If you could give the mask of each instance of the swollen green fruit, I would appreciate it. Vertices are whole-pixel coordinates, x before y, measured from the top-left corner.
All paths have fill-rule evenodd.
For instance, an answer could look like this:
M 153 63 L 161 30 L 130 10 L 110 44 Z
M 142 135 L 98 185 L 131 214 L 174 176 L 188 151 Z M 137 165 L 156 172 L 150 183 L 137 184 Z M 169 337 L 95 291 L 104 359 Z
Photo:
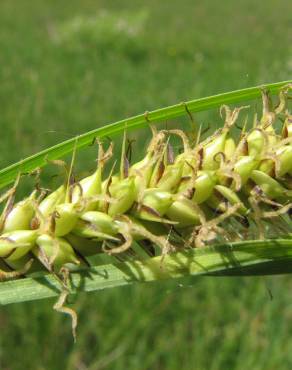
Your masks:
M 183 163 L 179 163 L 179 164 L 168 165 L 165 169 L 163 176 L 160 179 L 156 185 L 160 190 L 171 192 L 175 192 L 181 180 L 182 173 L 183 169 Z
M 114 221 L 112 217 L 102 212 L 96 211 L 89 211 L 82 215 L 72 231 L 72 233 L 81 237 L 86 238 L 93 238 L 97 240 L 106 240 L 119 241 L 115 236 L 118 232 L 118 228 Z
M 210 197 L 217 182 L 217 178 L 216 174 L 212 171 L 198 171 L 198 176 L 194 182 L 194 189 L 195 191 L 192 199 L 195 203 L 200 204 L 204 202 Z
M 177 200 L 174 201 L 167 211 L 166 214 L 169 219 L 176 222 L 175 227 L 180 227 L 178 228 L 192 226 L 200 224 L 200 220 L 198 212 L 198 208 L 195 205 L 193 201 L 188 199 L 181 195 Z
M 25 230 L 30 228 L 30 224 L 34 214 L 35 210 L 35 206 L 33 197 L 29 197 L 22 201 L 21 201 L 14 206 L 7 216 L 4 223 L 3 232 L 6 233 L 11 231 L 20 230 Z
M 248 134 L 246 139 L 248 147 L 248 155 L 253 157 L 257 159 L 260 157 L 267 143 L 266 141 L 267 135 L 266 136 L 262 129 L 255 129 Z
M 259 164 L 259 161 L 253 158 L 255 157 L 252 156 L 241 156 L 235 164 L 234 167 L 234 172 L 238 174 L 240 176 L 241 180 L 241 186 L 244 186 L 247 182 L 253 170 L 256 169 Z
M 0 238 L 0 256 L 8 260 L 6 261 L 13 261 L 18 259 L 22 257 L 28 253 L 34 246 L 38 235 L 37 231 L 29 230 L 17 230 L 2 234 Z
M 62 267 L 72 264 L 75 265 L 79 265 L 80 262 L 72 247 L 65 239 L 61 238 L 55 238 L 47 234 L 43 234 L 38 237 L 36 241 L 37 245 L 32 251 L 35 256 L 41 260 L 45 257 L 48 263 L 52 265 L 54 270 L 58 272 Z
M 272 175 L 275 169 L 275 162 L 271 159 L 264 159 L 259 165 L 257 169 L 260 171 L 265 173 L 269 175 Z
M 71 232 L 71 231 L 74 227 L 78 219 L 78 213 L 75 208 L 75 205 L 71 203 L 62 203 L 64 204 L 57 205 L 56 208 L 55 227 L 54 231 L 54 235 L 58 237 L 63 236 Z
M 89 203 L 85 204 L 84 211 L 92 210 L 97 208 L 98 204 L 98 200 L 88 200 L 92 197 L 97 196 L 101 194 L 102 188 L 101 168 L 98 168 L 93 175 L 87 177 L 80 181 L 78 185 L 74 187 L 72 194 L 72 203 L 77 203 L 82 200 L 87 199 Z
M 234 191 L 229 188 L 225 186 L 220 185 L 216 185 L 215 188 L 231 205 L 239 205 L 238 212 L 243 215 L 247 214 L 248 210 L 242 202 L 239 197 Z
M 62 185 L 56 190 L 47 196 L 38 206 L 38 210 L 40 211 L 44 218 L 46 218 L 51 215 L 54 211 L 56 206 L 61 203 L 65 201 L 66 190 L 64 185 Z
M 284 146 L 277 150 L 276 154 L 278 158 L 279 168 L 275 167 L 277 168 L 277 174 L 280 178 L 288 173 L 291 174 L 292 170 L 292 147 L 290 146 Z
M 96 211 L 91 211 L 84 213 L 80 218 L 80 219 L 89 223 L 94 226 L 97 230 L 103 233 L 111 235 L 116 235 L 118 232 L 118 228 L 115 224 L 114 219 L 110 216 L 104 213 Z
M 224 153 L 225 145 L 226 143 L 227 133 L 226 131 L 221 134 L 217 136 L 203 148 L 203 152 L 202 167 L 203 170 L 215 170 L 219 168 L 219 163 L 217 159 L 216 161 L 216 157 L 218 153 Z
M 161 219 L 165 214 L 173 202 L 174 198 L 172 194 L 168 192 L 155 188 L 147 189 L 144 194 L 140 207 L 137 209 L 133 210 L 133 215 L 138 218 L 150 221 L 154 221 L 161 222 Z
M 254 170 L 251 174 L 250 178 L 259 186 L 265 195 L 271 199 L 277 199 L 281 200 L 290 199 L 292 198 L 292 191 L 286 189 L 277 181 L 270 176 L 260 171 L 256 170 Z
M 291 116 L 288 112 L 286 115 L 286 118 L 283 126 L 282 135 L 284 138 L 291 137 L 292 137 L 292 114 Z
M 231 137 L 227 137 L 225 142 L 224 151 L 225 158 L 228 162 L 228 160 L 232 160 L 236 150 L 236 145 L 235 140 Z
M 108 214 L 111 216 L 122 214 L 128 211 L 132 206 L 137 196 L 137 191 L 134 177 L 129 177 L 122 180 L 113 182 L 110 187 L 109 190 L 111 197 L 115 200 L 109 204 L 108 210 Z
M 196 177 L 194 178 L 190 176 L 183 178 L 182 179 L 177 192 L 179 194 L 183 194 L 187 197 L 190 197 L 196 204 L 200 204 L 206 201 L 211 195 L 215 186 L 218 181 L 218 177 L 214 171 L 198 171 Z
M 129 176 L 137 176 L 137 172 L 141 172 L 141 174 L 145 175 L 145 179 L 147 186 L 150 179 L 152 170 L 154 163 L 152 163 L 151 158 L 152 160 L 152 155 L 148 154 L 142 160 L 132 165 L 129 170 Z

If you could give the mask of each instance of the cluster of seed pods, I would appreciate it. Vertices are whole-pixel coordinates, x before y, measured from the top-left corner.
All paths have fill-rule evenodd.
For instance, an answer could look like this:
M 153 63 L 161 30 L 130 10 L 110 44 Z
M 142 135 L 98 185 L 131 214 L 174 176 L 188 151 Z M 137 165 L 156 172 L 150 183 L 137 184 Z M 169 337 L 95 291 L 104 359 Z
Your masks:
M 119 256 L 130 251 L 134 242 L 140 244 L 151 256 L 159 250 L 162 255 L 186 247 L 203 247 L 220 239 L 235 240 L 245 237 L 244 231 L 254 224 L 258 239 L 265 237 L 265 220 L 275 218 L 275 225 L 282 218 L 289 227 L 292 192 L 292 117 L 288 111 L 287 100 L 290 84 L 281 91 L 277 107 L 273 109 L 267 93 L 263 92 L 263 112 L 261 118 L 255 117 L 251 128 L 243 127 L 237 139 L 231 134 L 242 108 L 231 109 L 225 105 L 221 109 L 221 113 L 225 112 L 225 123 L 222 127 L 206 139 L 202 140 L 198 137 L 195 145 L 191 145 L 185 133 L 180 130 L 156 130 L 152 127 L 153 136 L 144 158 L 137 163 L 130 164 L 126 154 L 124 139 L 119 173 L 115 174 L 114 170 L 104 179 L 104 168 L 112 153 L 112 145 L 105 152 L 100 142 L 97 169 L 93 174 L 76 182 L 70 172 L 65 184 L 48 194 L 38 188 L 27 198 L 15 204 L 13 200 L 17 184 L 0 199 L 6 202 L 0 220 L 0 236 L 1 278 L 13 278 L 28 272 L 43 268 L 57 275 L 64 269 L 72 270 L 88 263 L 87 257 L 98 254 L 105 254 Z M 183 151 L 176 155 L 168 139 L 173 136 L 179 137 L 183 147 Z M 275 121 L 283 123 L 276 128 Z

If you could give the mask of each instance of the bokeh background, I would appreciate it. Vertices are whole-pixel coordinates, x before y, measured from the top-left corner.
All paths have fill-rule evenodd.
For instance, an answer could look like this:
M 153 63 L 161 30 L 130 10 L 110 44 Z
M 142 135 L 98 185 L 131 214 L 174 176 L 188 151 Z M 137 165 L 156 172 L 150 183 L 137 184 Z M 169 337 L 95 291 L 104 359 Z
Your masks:
M 0 0 L 0 168 L 48 146 L 107 123 L 149 110 L 186 100 L 244 87 L 292 78 L 292 3 L 286 0 L 193 1 L 185 0 L 158 1 L 154 0 L 78 0 L 63 1 L 51 0 Z M 142 284 L 78 296 L 73 305 L 79 314 L 78 340 L 74 346 L 71 335 L 70 319 L 52 310 L 54 299 L 0 307 L 0 368 L 4 370 L 32 369 L 41 370 L 154 369 L 212 369 L 292 369 L 292 279 L 288 276 L 281 277 L 235 278 L 217 278 L 207 277 L 152 284 Z M 86 150 L 78 154 L 79 170 L 95 166 L 92 152 Z M 145 138 L 138 132 L 136 152 L 145 146 Z

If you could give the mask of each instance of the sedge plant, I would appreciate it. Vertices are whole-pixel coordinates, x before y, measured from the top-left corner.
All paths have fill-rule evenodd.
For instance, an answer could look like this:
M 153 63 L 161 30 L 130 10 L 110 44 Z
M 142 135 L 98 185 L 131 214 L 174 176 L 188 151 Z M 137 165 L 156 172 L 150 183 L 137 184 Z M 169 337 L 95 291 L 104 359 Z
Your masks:
M 292 251 L 290 237 L 292 230 L 291 218 L 292 200 L 292 117 L 288 107 L 292 83 L 288 82 L 231 93 L 214 98 L 182 104 L 136 117 L 127 121 L 109 126 L 108 130 L 124 132 L 120 162 L 105 171 L 114 152 L 112 143 L 106 149 L 97 131 L 79 137 L 43 152 L 0 172 L 0 183 L 3 187 L 14 179 L 14 185 L 2 195 L 0 200 L 4 204 L 0 220 L 0 279 L 8 281 L 0 283 L 0 299 L 5 303 L 55 295 L 58 287 L 59 299 L 53 308 L 71 316 L 74 337 L 77 323 L 77 314 L 66 305 L 66 298 L 82 284 L 85 290 L 92 290 L 139 280 L 153 280 L 202 273 L 239 273 L 243 267 L 248 272 L 251 266 L 274 262 L 274 268 L 280 261 L 290 262 Z M 253 98 L 259 94 L 262 98 L 262 113 L 243 125 L 239 135 L 234 135 L 239 118 L 249 106 L 231 108 L 226 104 L 221 105 L 220 112 L 224 125 L 204 139 L 198 129 L 195 141 L 189 139 L 186 133 L 180 129 L 158 130 L 151 122 L 165 119 L 166 113 L 171 117 L 187 114 L 192 117 L 190 112 L 224 103 Z M 43 161 L 55 160 L 71 149 L 73 153 L 71 164 L 57 163 L 66 167 L 66 174 L 63 184 L 58 188 L 49 192 L 38 185 L 27 198 L 15 203 L 15 195 L 23 170 L 32 171 L 44 165 Z M 126 130 L 139 125 L 141 119 L 151 128 L 152 137 L 144 157 L 132 164 L 127 151 Z M 78 181 L 73 174 L 76 150 L 86 144 L 93 136 L 98 147 L 97 166 L 94 173 Z M 21 290 L 20 298 L 12 295 L 8 298 L 8 291 L 14 286 Z M 174 137 L 181 142 L 181 150 L 177 153 L 171 144 Z M 270 92 L 279 94 L 276 106 L 270 98 Z M 101 267 L 109 275 L 102 277 L 98 272 Z M 91 281 L 85 274 L 95 276 Z

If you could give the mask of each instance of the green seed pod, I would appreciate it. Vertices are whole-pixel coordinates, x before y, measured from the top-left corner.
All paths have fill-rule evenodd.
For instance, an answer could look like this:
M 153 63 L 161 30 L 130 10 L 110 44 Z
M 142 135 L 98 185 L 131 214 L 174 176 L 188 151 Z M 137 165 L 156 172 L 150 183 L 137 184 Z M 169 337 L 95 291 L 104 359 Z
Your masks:
M 165 169 L 166 165 L 165 159 L 163 157 L 163 152 L 157 159 L 152 171 L 150 180 L 148 184 L 148 187 L 152 188 L 157 187 L 157 184 L 164 174 Z
M 79 218 L 82 220 L 92 224 L 93 225 L 101 232 L 107 234 L 111 235 L 115 235 L 118 233 L 118 229 L 116 225 L 115 224 L 114 219 L 110 216 L 104 213 L 96 211 L 90 211 L 85 213 Z
M 278 139 L 275 131 L 273 127 L 272 126 L 268 126 L 265 130 L 266 134 L 267 132 L 267 137 L 268 145 L 271 146 L 275 145 L 278 141 Z
M 175 165 L 183 165 L 182 173 L 182 177 L 184 177 L 191 176 L 194 170 L 192 169 L 196 169 L 198 166 L 199 161 L 200 163 L 200 155 L 196 152 L 193 150 L 189 150 L 186 152 L 181 153 L 177 156 L 174 162 Z
M 162 154 L 161 152 L 162 148 L 160 144 L 161 144 L 161 140 L 164 135 L 160 133 L 155 135 L 159 139 L 158 142 L 155 142 L 155 139 L 150 143 L 149 148 L 145 157 L 140 161 L 132 165 L 129 169 L 129 177 L 135 177 L 135 184 L 137 189 L 145 188 L 150 186 L 151 179 L 155 177 L 153 172 L 161 171 L 161 168 L 157 167 L 157 162 L 162 164 L 161 159 Z
M 162 217 L 166 212 L 172 203 L 174 199 L 171 193 L 170 193 L 166 191 L 161 191 L 160 189 L 152 188 L 145 190 L 144 196 L 142 201 L 143 205 L 153 210 L 158 214 Z
M 285 121 L 283 127 L 282 133 L 282 137 L 285 138 L 292 137 L 292 116 L 287 112 Z
M 5 233 L 16 230 L 23 230 L 30 229 L 30 223 L 33 217 L 35 210 L 34 197 L 34 193 L 32 196 L 24 200 L 17 203 L 12 209 L 7 216 L 4 223 L 3 232 Z
M 176 226 L 174 227 L 180 227 L 178 228 L 185 227 L 194 225 L 198 225 L 200 224 L 200 220 L 198 212 L 198 209 L 195 207 L 194 202 L 188 199 L 183 196 L 180 196 L 169 208 L 166 213 L 167 217 L 171 220 L 177 222 Z
M 271 159 L 264 159 L 259 165 L 257 169 L 260 171 L 265 173 L 269 175 L 272 175 L 275 168 L 275 162 Z
M 163 151 L 158 159 L 156 164 L 153 170 L 151 178 L 148 187 L 151 188 L 158 188 L 162 190 L 167 191 L 174 192 L 179 184 L 183 169 L 189 149 L 188 143 L 185 142 L 184 145 L 185 152 L 180 155 L 180 158 L 175 161 L 172 147 L 168 142 Z M 177 134 L 180 136 L 185 135 L 178 130 L 174 130 L 176 135 Z M 183 139 L 186 140 L 186 138 Z
M 46 218 L 50 216 L 54 211 L 56 206 L 57 205 L 64 202 L 65 200 L 66 190 L 64 185 L 62 185 L 56 190 L 47 196 L 38 206 L 38 210 L 40 211 L 44 218 Z
M 149 143 L 146 155 L 142 160 L 132 165 L 129 169 L 129 177 L 134 177 L 135 179 L 137 189 L 148 187 L 156 164 L 161 157 L 161 153 L 163 149 L 163 145 L 162 144 L 165 137 L 165 133 L 161 131 L 157 132 L 155 128 L 152 128 L 153 137 L 150 143 Z
M 217 178 L 216 174 L 212 171 L 198 171 L 198 176 L 194 182 L 194 186 L 195 192 L 192 199 L 195 203 L 200 204 L 207 200 L 210 196 L 217 182 Z
M 285 146 L 277 150 L 276 154 L 278 158 L 279 167 L 277 170 L 277 171 L 276 175 L 281 177 L 287 174 L 287 173 L 291 174 L 292 170 L 292 147 L 290 146 Z
M 92 239 L 98 241 L 108 240 L 115 241 L 119 241 L 119 239 L 111 235 L 106 234 L 101 232 L 97 230 L 95 226 L 87 222 L 80 220 L 79 220 L 72 231 L 73 234 L 78 236 L 84 238 Z
M 231 137 L 227 137 L 225 143 L 224 150 L 225 160 L 232 160 L 233 157 L 235 153 L 236 149 L 236 145 L 234 139 Z
M 18 230 L 2 234 L 0 238 L 0 257 L 4 257 L 8 261 L 13 261 L 18 259 L 25 255 L 32 249 L 34 245 L 38 235 L 37 231 L 29 230 Z
M 247 182 L 250 176 L 252 171 L 258 167 L 259 161 L 255 160 L 253 156 L 241 156 L 235 164 L 234 167 L 234 172 L 235 172 L 240 175 L 241 181 L 241 186 L 244 186 Z
M 94 174 L 83 179 L 79 182 L 80 189 L 78 186 L 75 186 L 73 191 L 72 194 L 72 203 L 77 203 L 84 199 L 96 196 L 101 194 L 102 188 L 102 171 L 100 166 L 95 172 Z M 89 211 L 97 208 L 99 202 L 96 200 L 94 200 L 85 205 L 84 211 Z
M 183 168 L 183 163 L 177 163 L 179 164 L 168 165 L 165 170 L 163 175 L 159 181 L 158 182 L 157 187 L 161 190 L 171 192 L 175 192 L 180 182 L 182 174 Z
M 227 131 L 224 131 L 224 132 L 215 137 L 213 140 L 203 147 L 203 151 L 202 168 L 204 170 L 215 170 L 219 168 L 219 163 L 216 159 L 216 155 L 219 153 L 224 153 L 224 151 L 227 135 Z
M 84 238 L 94 238 L 98 240 L 109 240 L 118 241 L 118 239 L 114 237 L 118 232 L 118 228 L 113 218 L 107 214 L 97 211 L 89 211 L 80 216 L 80 220 L 77 223 L 72 231 L 74 234 Z
M 148 154 L 144 159 L 132 165 L 129 170 L 129 177 L 133 177 L 137 176 L 137 178 L 139 178 L 138 173 L 141 173 L 145 182 L 145 185 L 148 186 L 152 174 L 154 163 L 151 162 L 152 155 Z
M 123 214 L 129 210 L 132 206 L 137 196 L 137 191 L 135 183 L 135 177 L 129 177 L 119 181 L 113 181 L 109 188 L 110 195 L 116 202 L 109 203 L 108 211 L 108 215 L 113 216 Z
M 228 201 L 231 205 L 235 205 L 239 204 L 241 206 L 238 208 L 238 212 L 243 215 L 247 214 L 248 210 L 244 205 L 241 200 L 235 192 L 229 188 L 225 186 L 220 185 L 216 185 L 215 188 L 224 198 L 228 200 Z
M 55 238 L 47 234 L 42 234 L 37 238 L 36 243 L 37 245 L 32 251 L 35 256 L 41 260 L 43 259 L 43 253 L 47 259 L 46 263 L 47 262 L 52 263 L 55 271 L 59 271 L 62 267 L 67 266 L 69 267 L 71 264 L 79 266 L 80 262 L 72 247 L 65 239 L 61 238 Z
M 270 176 L 263 172 L 257 170 L 253 170 L 250 177 L 261 189 L 264 193 L 265 195 L 271 199 L 287 200 L 287 197 L 289 200 L 292 196 L 292 191 L 286 189 L 277 181 Z
M 193 189 L 193 184 L 194 180 L 193 180 L 192 176 L 185 176 L 181 177 L 180 183 L 177 190 L 177 194 L 186 194 L 187 196 L 187 193 L 192 191 Z
M 266 142 L 266 137 L 262 129 L 254 129 L 248 134 L 246 139 L 248 147 L 248 155 L 251 156 L 255 157 L 257 159 L 260 157 L 267 143 Z
M 194 180 L 191 176 L 181 179 L 180 185 L 177 192 L 179 194 L 183 194 L 187 197 L 189 197 L 188 194 L 193 194 L 192 199 L 196 204 L 200 204 L 207 200 L 211 195 L 213 191 L 214 187 L 218 181 L 218 177 L 214 171 L 198 171 L 197 176 Z
M 56 206 L 56 213 L 55 220 L 54 235 L 58 237 L 63 236 L 69 233 L 74 227 L 78 219 L 78 212 L 76 211 L 76 207 L 74 204 L 70 203 L 64 203 Z
M 156 188 L 152 188 L 145 190 L 143 199 L 142 200 L 141 205 L 132 212 L 135 217 L 146 220 L 153 221 L 161 222 L 161 219 L 165 214 L 173 202 L 174 198 L 172 194 L 168 192 L 162 191 Z

